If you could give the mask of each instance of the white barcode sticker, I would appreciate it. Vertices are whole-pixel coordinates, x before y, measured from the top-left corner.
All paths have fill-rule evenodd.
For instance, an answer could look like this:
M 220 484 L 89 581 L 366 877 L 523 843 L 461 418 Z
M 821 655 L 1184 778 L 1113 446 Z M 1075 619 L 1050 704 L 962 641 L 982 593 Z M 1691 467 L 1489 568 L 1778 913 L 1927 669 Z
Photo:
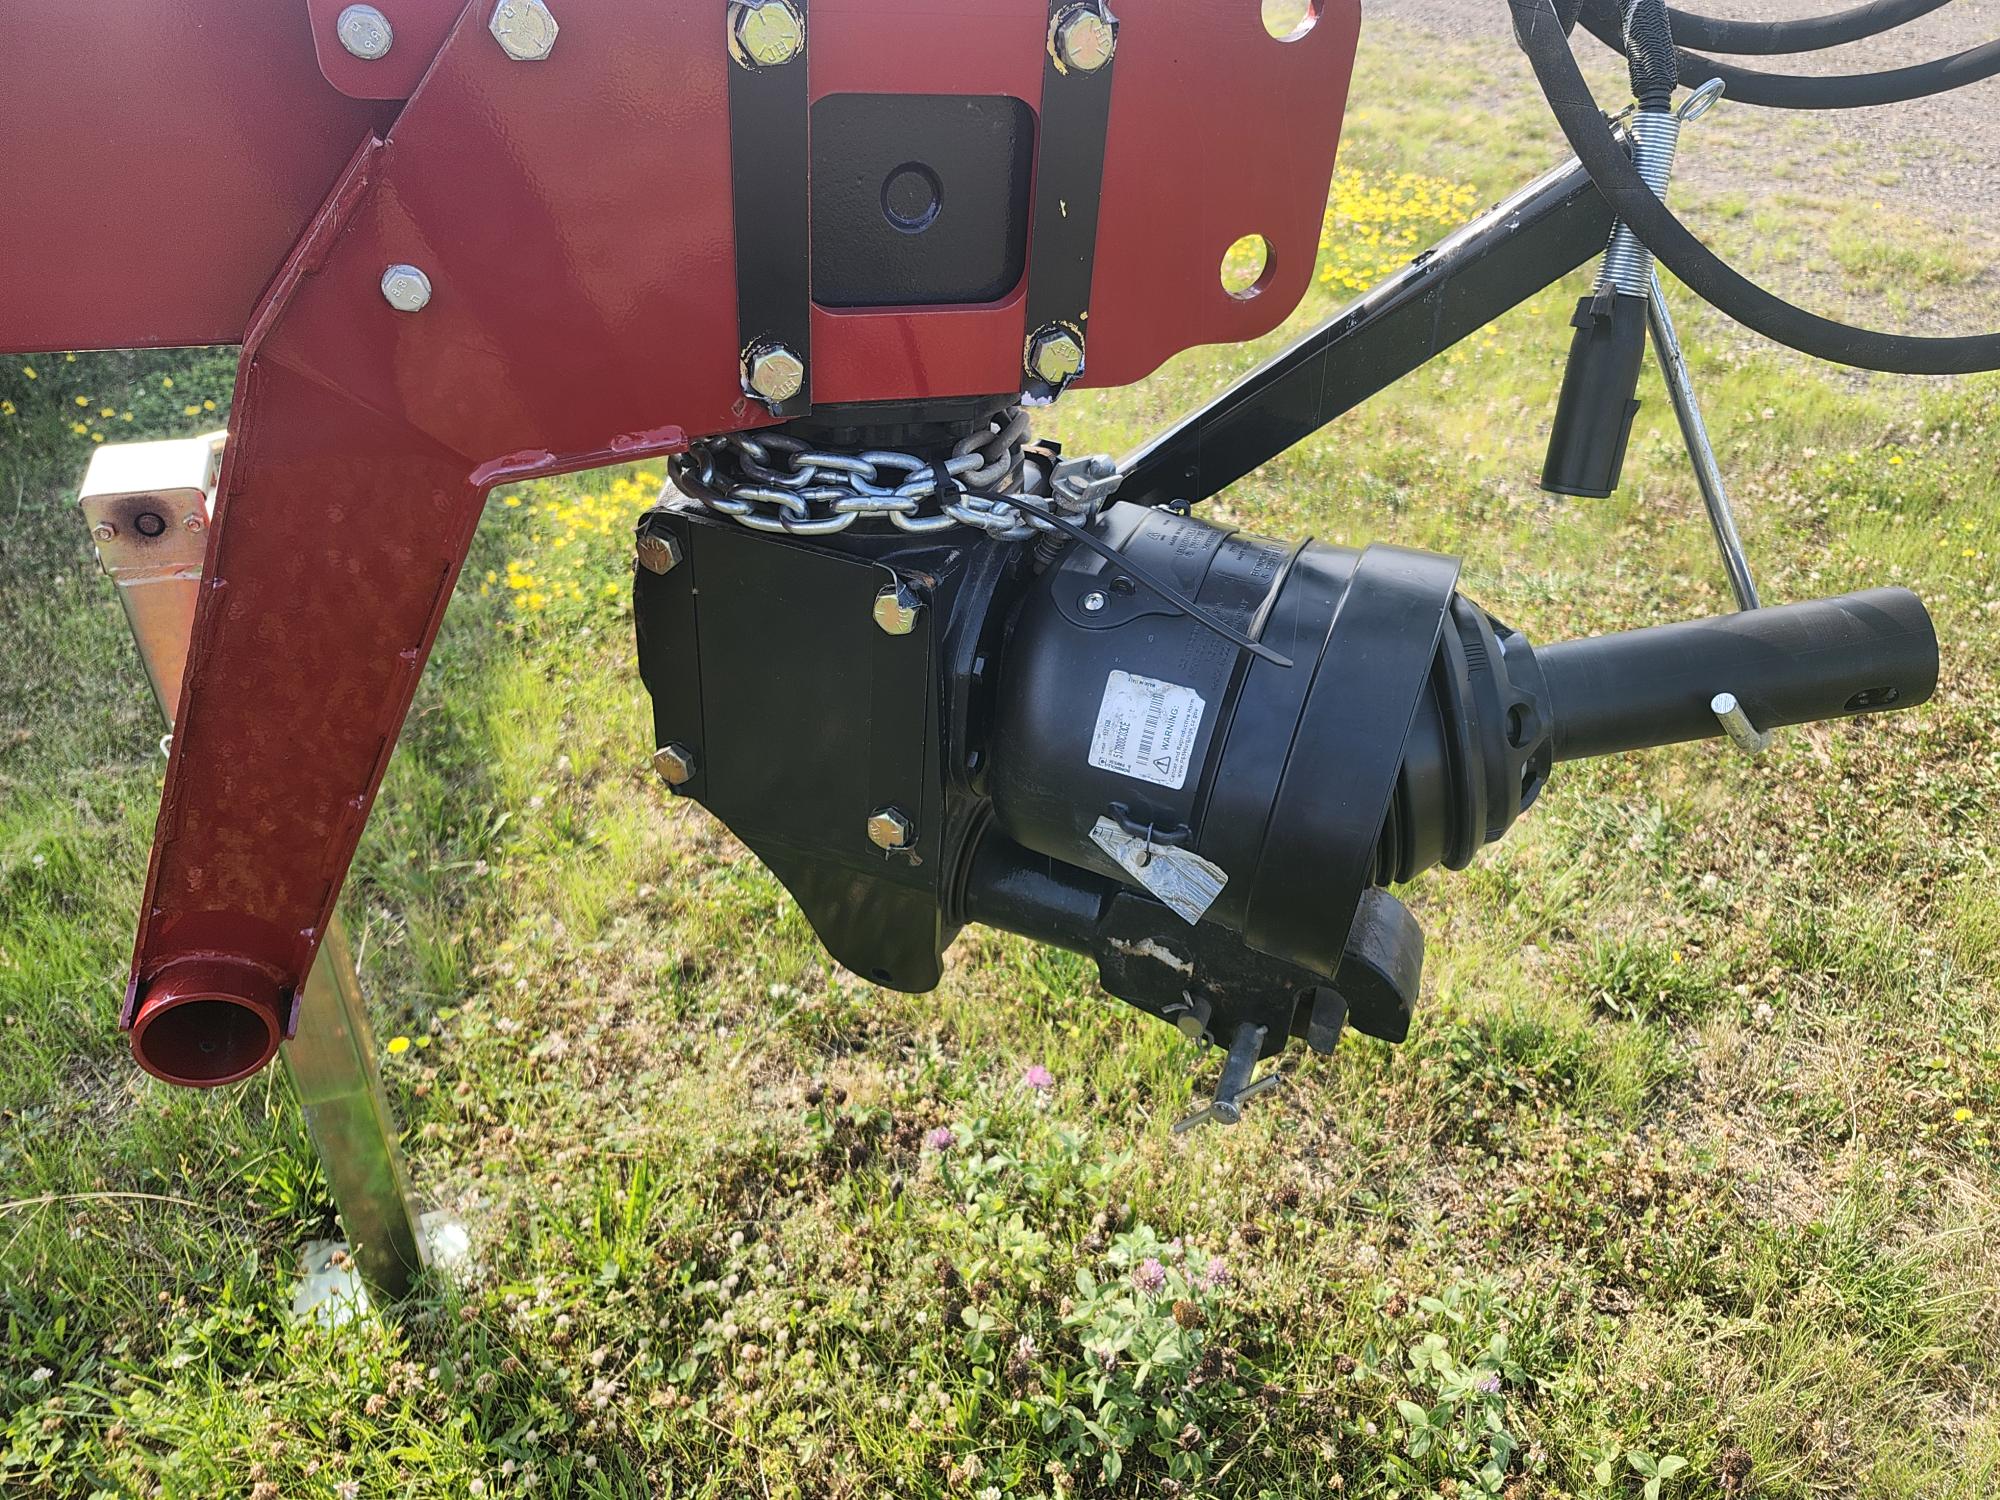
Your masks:
M 1178 790 L 1183 788 L 1205 707 L 1203 699 L 1191 688 L 1116 670 L 1110 672 L 1097 716 L 1089 757 L 1089 765 Z

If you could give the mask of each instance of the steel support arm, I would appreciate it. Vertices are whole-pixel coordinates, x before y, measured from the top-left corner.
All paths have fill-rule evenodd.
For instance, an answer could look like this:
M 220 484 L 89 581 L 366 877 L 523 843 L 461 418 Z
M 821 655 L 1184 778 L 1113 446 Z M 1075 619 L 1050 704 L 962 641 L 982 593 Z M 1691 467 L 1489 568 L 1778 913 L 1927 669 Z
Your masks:
M 374 1293 L 392 1300 L 403 1296 L 427 1262 L 426 1243 L 375 1060 L 373 1040 L 354 960 L 338 918 L 334 917 L 304 987 L 303 1023 L 282 1052 L 314 1144 L 326 1172 L 356 1266 Z M 202 577 L 210 504 L 223 439 L 220 433 L 208 438 L 107 445 L 96 450 L 79 500 L 104 572 L 112 580 L 165 723 L 173 726 Z
M 1613 221 L 1611 211 L 1574 159 L 1473 219 L 1288 348 L 1123 458 L 1120 499 L 1150 504 L 1207 499 L 1602 252 Z

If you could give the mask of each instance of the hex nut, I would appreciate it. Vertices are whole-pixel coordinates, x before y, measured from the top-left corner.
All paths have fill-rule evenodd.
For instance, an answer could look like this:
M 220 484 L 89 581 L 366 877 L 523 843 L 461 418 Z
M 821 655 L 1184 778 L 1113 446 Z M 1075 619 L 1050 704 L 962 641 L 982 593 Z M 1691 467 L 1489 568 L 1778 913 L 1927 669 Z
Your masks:
M 99 543 L 108 543 L 114 540 L 117 534 L 115 526 L 107 522 L 98 522 L 92 529 L 92 538 Z
M 542 61 L 550 55 L 559 30 L 557 21 L 543 0 L 500 0 L 489 23 L 489 30 L 509 57 L 521 61 Z
M 377 60 L 387 55 L 393 46 L 393 30 L 386 16 L 372 4 L 352 4 L 342 10 L 336 20 L 336 34 L 346 52 L 362 60 Z
M 1060 14 L 1055 22 L 1054 42 L 1057 59 L 1067 68 L 1082 72 L 1095 72 L 1111 60 L 1116 44 L 1116 31 L 1106 16 L 1094 5 L 1082 4 L 1071 7 Z
M 867 831 L 871 842 L 881 849 L 892 851 L 906 849 L 914 840 L 914 826 L 909 818 L 898 808 L 892 806 L 877 810 L 868 818 Z
M 696 772 L 696 762 L 692 751 L 676 742 L 657 748 L 653 757 L 653 764 L 656 771 L 669 785 L 678 787 L 692 779 Z
M 803 360 L 786 345 L 772 344 L 753 350 L 747 358 L 745 375 L 749 391 L 766 401 L 775 404 L 787 401 L 799 394 L 804 385 L 805 369 Z
M 635 550 L 638 564 L 650 572 L 663 575 L 669 572 L 683 560 L 679 542 L 672 536 L 647 532 L 638 538 Z
M 381 277 L 380 286 L 382 295 L 392 308 L 405 313 L 414 313 L 422 310 L 432 298 L 432 287 L 427 275 L 419 268 L 406 264 L 395 264 L 386 268 Z
M 1079 336 L 1059 325 L 1053 325 L 1037 332 L 1031 340 L 1027 363 L 1029 372 L 1050 386 L 1060 387 L 1080 374 L 1084 365 L 1084 348 Z
M 873 608 L 874 621 L 883 632 L 892 636 L 906 636 L 914 630 L 922 611 L 922 601 L 918 594 L 906 584 L 898 583 L 882 588 L 876 597 Z
M 776 67 L 792 61 L 805 50 L 805 36 L 802 18 L 787 0 L 738 0 L 732 7 L 732 38 L 739 61 L 758 67 Z

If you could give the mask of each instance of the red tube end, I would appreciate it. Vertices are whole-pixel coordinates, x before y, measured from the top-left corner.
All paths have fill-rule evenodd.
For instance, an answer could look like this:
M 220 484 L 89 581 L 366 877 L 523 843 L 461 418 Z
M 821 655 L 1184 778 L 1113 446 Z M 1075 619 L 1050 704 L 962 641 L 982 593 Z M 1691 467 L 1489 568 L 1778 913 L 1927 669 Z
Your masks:
M 187 1087 L 214 1087 L 238 1081 L 257 1072 L 274 1057 L 284 1033 L 285 1007 L 281 990 L 266 976 L 238 965 L 209 960 L 172 964 L 144 989 L 131 1024 L 131 1047 L 142 1069 L 166 1082 Z

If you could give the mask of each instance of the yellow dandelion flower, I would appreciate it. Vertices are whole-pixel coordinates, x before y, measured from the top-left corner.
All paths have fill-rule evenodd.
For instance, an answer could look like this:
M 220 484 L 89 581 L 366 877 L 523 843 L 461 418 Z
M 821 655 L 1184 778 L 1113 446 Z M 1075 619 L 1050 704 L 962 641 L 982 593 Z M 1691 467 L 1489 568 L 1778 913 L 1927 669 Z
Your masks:
M 39 378 L 38 373 L 33 366 L 21 366 L 23 376 L 29 380 L 34 380 Z
M 202 401 L 202 409 L 205 411 L 212 411 L 216 410 L 216 403 L 211 399 Z
M 75 435 L 82 436 L 86 434 L 89 430 L 87 424 L 80 422 L 73 422 L 71 425 L 71 430 Z
M 1961 1124 L 1973 1120 L 1974 1113 L 1969 1107 L 1961 1106 L 1954 1110 L 1953 1119 Z
M 85 395 L 80 394 L 74 397 L 75 404 L 80 407 L 88 407 L 91 403 L 91 398 Z
M 408 1050 L 412 1044 L 409 1037 L 400 1035 L 390 1039 L 386 1044 L 385 1049 L 390 1055 L 400 1055 Z
M 172 389 L 175 384 L 171 376 L 163 376 L 161 382 L 162 389 Z
M 188 405 L 183 408 L 183 416 L 196 416 L 200 414 L 200 408 L 195 405 Z
M 16 414 L 16 406 L 9 400 L 0 399 L 0 415 L 12 416 Z
M 114 408 L 108 407 L 101 407 L 98 414 L 100 418 L 105 419 L 111 418 L 116 414 Z

